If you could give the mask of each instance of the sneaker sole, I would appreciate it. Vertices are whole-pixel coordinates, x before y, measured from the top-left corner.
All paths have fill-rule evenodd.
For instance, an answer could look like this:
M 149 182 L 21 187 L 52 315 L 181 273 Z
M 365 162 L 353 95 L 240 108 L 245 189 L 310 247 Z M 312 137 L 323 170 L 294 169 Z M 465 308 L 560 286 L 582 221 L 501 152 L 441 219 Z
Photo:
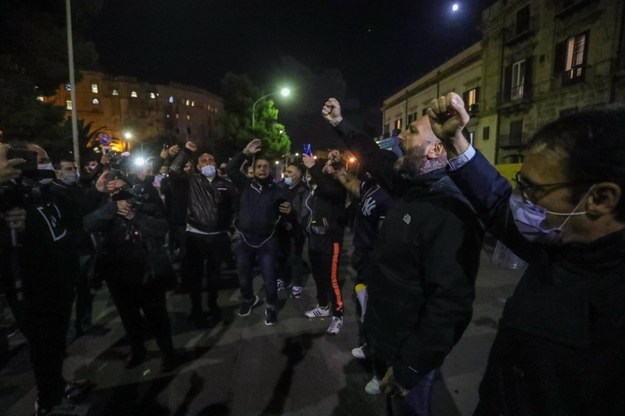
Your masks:
M 241 314 L 241 312 L 238 312 L 238 316 L 244 317 L 250 315 L 253 308 L 259 304 L 260 300 L 258 296 L 256 296 L 254 302 L 247 313 L 245 314 Z

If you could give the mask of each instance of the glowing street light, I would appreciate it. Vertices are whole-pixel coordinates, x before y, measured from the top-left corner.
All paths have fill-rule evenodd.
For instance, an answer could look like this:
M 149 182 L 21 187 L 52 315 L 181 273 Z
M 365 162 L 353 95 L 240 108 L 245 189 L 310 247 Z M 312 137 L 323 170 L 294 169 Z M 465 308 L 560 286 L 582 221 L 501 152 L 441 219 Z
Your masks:
M 268 97 L 279 94 L 285 97 L 289 96 L 291 92 L 289 88 L 284 87 L 284 88 L 275 91 L 265 95 L 256 100 L 253 104 L 252 109 L 252 128 L 256 127 L 255 126 L 255 108 L 258 103 Z
M 453 3 L 452 7 L 451 8 L 452 12 L 456 12 L 459 11 L 460 7 L 459 3 Z

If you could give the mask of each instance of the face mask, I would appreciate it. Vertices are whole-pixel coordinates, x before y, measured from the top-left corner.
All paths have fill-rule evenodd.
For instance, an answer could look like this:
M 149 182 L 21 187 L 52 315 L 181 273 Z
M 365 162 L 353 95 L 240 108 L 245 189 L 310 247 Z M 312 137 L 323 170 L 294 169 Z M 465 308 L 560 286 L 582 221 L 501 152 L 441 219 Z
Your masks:
M 572 216 L 585 215 L 587 211 L 577 212 L 577 210 L 591 190 L 589 190 L 579 202 L 572 212 L 566 213 L 561 213 L 549 211 L 544 208 L 529 201 L 524 200 L 522 196 L 515 192 L 510 196 L 509 205 L 515 224 L 517 228 L 524 238 L 531 242 L 539 243 L 549 245 L 556 245 L 560 243 L 562 238 L 561 232 L 566 224 Z M 547 214 L 567 217 L 559 227 L 554 227 L 547 222 Z
M 287 177 L 284 178 L 284 182 L 287 186 L 291 186 L 293 183 L 293 178 Z
M 214 178 L 216 174 L 216 170 L 215 166 L 211 165 L 205 165 L 207 166 L 203 166 L 201 169 L 202 174 L 208 178 Z
M 73 171 L 69 172 L 63 172 L 61 180 L 64 183 L 68 185 L 72 185 L 77 183 L 78 181 L 78 176 L 76 171 Z
M 37 169 L 41 171 L 50 171 L 54 172 L 54 167 L 52 163 L 46 163 L 44 164 L 37 164 L 38 168 Z M 44 178 L 39 180 L 40 185 L 41 184 L 48 184 L 52 182 L 54 178 Z

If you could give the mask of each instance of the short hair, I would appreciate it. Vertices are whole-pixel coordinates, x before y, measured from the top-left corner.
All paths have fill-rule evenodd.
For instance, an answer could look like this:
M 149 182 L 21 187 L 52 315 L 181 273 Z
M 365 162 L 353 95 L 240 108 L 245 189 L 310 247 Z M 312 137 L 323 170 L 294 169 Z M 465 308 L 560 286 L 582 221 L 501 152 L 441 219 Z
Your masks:
M 301 176 L 303 176 L 305 172 L 305 167 L 300 163 L 294 162 L 292 162 L 288 164 L 287 167 L 292 166 L 296 168 L 299 172 Z
M 623 192 L 620 200 L 615 210 L 615 218 L 620 221 L 625 221 L 625 107 L 604 107 L 606 108 L 585 110 L 562 117 L 539 130 L 532 139 L 526 148 L 530 151 L 542 146 L 563 154 L 567 164 L 563 167 L 568 180 L 580 184 L 572 188 L 571 202 L 576 203 L 588 189 L 589 184 L 607 181 L 618 184 Z

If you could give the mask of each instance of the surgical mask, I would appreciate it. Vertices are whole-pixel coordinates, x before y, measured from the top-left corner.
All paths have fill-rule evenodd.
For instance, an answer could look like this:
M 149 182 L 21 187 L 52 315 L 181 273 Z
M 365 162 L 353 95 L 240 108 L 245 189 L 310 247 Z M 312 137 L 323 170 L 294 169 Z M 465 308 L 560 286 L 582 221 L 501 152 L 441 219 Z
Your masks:
M 289 177 L 285 177 L 284 179 L 284 183 L 288 186 L 291 186 L 293 183 L 293 178 Z
M 201 168 L 201 173 L 208 178 L 212 179 L 213 178 L 214 178 L 216 174 L 216 170 L 215 166 L 211 165 L 206 165 Z
M 562 237 L 561 233 L 564 227 L 571 217 L 581 215 L 585 215 L 586 211 L 576 212 L 592 189 L 592 187 L 584 196 L 577 205 L 572 212 L 564 213 L 549 211 L 542 207 L 524 199 L 520 194 L 514 191 L 510 197 L 509 204 L 513 219 L 517 228 L 524 238 L 531 242 L 549 245 L 557 245 L 561 243 Z M 551 226 L 547 220 L 547 214 L 568 217 L 557 227 Z
M 62 174 L 61 181 L 66 184 L 69 185 L 73 185 L 77 183 L 78 181 L 78 175 L 76 171 L 71 171 L 69 172 L 63 172 Z
M 54 167 L 52 163 L 48 162 L 49 163 L 39 164 L 37 165 L 37 169 L 41 171 L 50 171 L 54 172 Z M 52 182 L 54 178 L 44 178 L 39 180 L 39 183 L 44 184 L 48 184 Z

